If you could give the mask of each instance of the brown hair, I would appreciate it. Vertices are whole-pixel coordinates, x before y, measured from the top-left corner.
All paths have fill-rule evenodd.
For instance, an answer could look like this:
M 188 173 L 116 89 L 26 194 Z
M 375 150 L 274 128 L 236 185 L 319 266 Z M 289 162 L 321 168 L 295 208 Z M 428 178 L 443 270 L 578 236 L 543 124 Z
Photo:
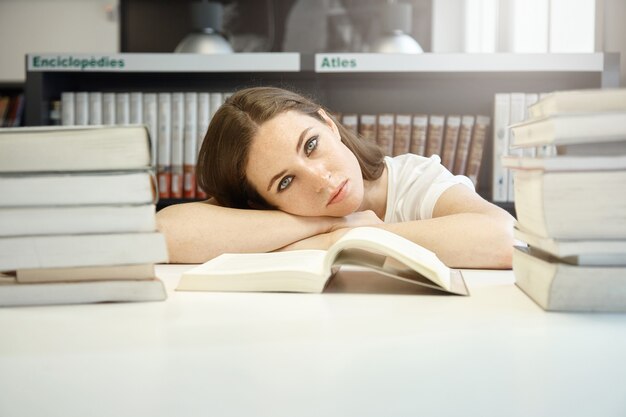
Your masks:
M 196 173 L 198 185 L 210 196 L 214 197 L 220 205 L 227 207 L 269 209 L 273 207 L 267 203 L 247 180 L 245 170 L 247 164 L 250 145 L 260 125 L 281 113 L 292 110 L 324 121 L 318 112 L 322 107 L 310 100 L 294 92 L 274 87 L 255 87 L 241 90 L 229 97 L 212 118 L 199 153 Z M 350 149 L 357 158 L 364 179 L 369 180 L 377 179 L 382 175 L 384 154 L 376 144 L 362 139 L 338 122 L 328 111 L 329 116 L 337 126 L 343 143 Z

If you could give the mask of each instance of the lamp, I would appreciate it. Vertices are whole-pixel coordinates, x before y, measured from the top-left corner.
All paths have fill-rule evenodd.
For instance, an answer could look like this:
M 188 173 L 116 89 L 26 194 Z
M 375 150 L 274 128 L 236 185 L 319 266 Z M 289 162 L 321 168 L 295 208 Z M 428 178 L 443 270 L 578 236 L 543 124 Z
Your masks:
M 184 38 L 178 45 L 175 50 L 176 53 L 224 54 L 225 53 L 233 53 L 233 49 L 229 43 L 220 33 L 222 29 L 223 17 L 223 6 L 219 3 L 207 1 L 196 1 L 189 4 L 193 31 Z
M 423 50 L 417 41 L 409 35 L 412 25 L 412 5 L 405 3 L 390 2 L 383 5 L 381 9 L 381 36 L 372 46 L 372 51 L 382 53 L 423 53 Z

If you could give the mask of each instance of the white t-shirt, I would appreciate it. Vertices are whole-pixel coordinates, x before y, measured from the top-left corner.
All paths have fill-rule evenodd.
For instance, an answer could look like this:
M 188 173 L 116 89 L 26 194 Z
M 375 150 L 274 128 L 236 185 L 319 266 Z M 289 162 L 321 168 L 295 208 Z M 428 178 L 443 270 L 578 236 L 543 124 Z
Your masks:
M 391 223 L 432 218 L 433 211 L 436 203 L 441 194 L 450 187 L 457 184 L 464 184 L 474 190 L 474 185 L 468 177 L 459 175 L 454 175 L 443 166 L 438 155 L 434 155 L 428 158 L 412 154 L 405 154 L 393 158 L 385 157 L 385 163 L 388 173 L 388 184 L 386 212 L 384 222 Z

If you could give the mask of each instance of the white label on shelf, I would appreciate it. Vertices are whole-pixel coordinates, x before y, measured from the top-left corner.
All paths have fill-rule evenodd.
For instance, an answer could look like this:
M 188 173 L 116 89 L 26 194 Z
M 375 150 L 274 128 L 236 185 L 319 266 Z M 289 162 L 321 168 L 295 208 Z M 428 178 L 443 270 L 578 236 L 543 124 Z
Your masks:
M 319 73 L 360 72 L 455 72 L 540 71 L 577 72 L 590 71 L 604 71 L 604 57 L 602 53 L 535 54 L 517 54 L 507 53 L 485 54 L 466 54 L 458 53 L 436 54 L 429 53 L 419 54 L 389 54 L 367 53 L 321 53 L 315 55 L 315 71 Z
M 124 54 L 28 54 L 27 59 L 27 71 L 99 72 L 247 72 L 300 72 L 300 53 L 243 53 L 204 55 L 200 54 L 148 53 L 126 53 Z

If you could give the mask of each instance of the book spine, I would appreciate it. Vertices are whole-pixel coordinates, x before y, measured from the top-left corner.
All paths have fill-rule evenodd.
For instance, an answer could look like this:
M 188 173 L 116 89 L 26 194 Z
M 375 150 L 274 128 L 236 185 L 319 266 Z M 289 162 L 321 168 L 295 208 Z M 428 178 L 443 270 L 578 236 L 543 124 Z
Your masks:
M 154 167 L 157 162 L 157 151 L 158 145 L 157 141 L 158 133 L 158 116 L 157 93 L 145 93 L 143 96 L 143 117 L 142 115 L 143 122 L 146 126 L 150 137 L 151 151 L 151 163 Z
M 197 154 L 198 126 L 198 94 L 194 92 L 186 92 L 184 97 L 185 101 L 184 110 L 185 123 L 184 128 L 184 156 L 183 160 L 184 164 L 183 169 L 184 174 L 183 189 L 183 196 L 186 198 L 194 198 L 196 194 L 196 179 L 195 174 Z
M 385 155 L 391 156 L 393 152 L 394 132 L 394 114 L 380 114 L 378 117 L 378 122 L 376 140 L 377 143 L 382 150 Z
M 346 129 L 351 131 L 355 134 L 358 134 L 358 115 L 356 114 L 350 113 L 352 114 L 344 114 L 342 117 L 341 122 Z
M 428 116 L 423 114 L 417 114 L 413 115 L 412 122 L 411 136 L 410 147 L 409 149 L 411 153 L 418 155 L 424 155 L 426 151 L 426 144 L 428 124 Z
M 453 168 L 458 140 L 461 121 L 461 117 L 456 115 L 450 115 L 446 117 L 446 124 L 443 142 L 442 159 L 442 163 L 450 172 Z
M 159 198 L 169 198 L 171 186 L 171 144 L 172 140 L 171 117 L 172 106 L 171 103 L 171 93 L 158 93 L 158 128 L 157 141 L 158 145 L 157 150 L 157 174 Z
M 88 92 L 75 92 L 75 120 L 73 124 L 83 126 L 89 124 L 89 96 Z
M 89 125 L 101 125 L 103 121 L 102 120 L 102 92 L 89 92 Z
M 459 132 L 459 135 L 453 170 L 452 170 L 455 175 L 465 175 L 469 155 L 469 151 L 473 127 L 476 119 L 472 116 L 462 116 Z
M 116 115 L 115 119 L 117 125 L 126 125 L 130 123 L 130 97 L 129 93 L 116 93 L 115 97 L 116 99 Z
M 221 106 L 224 100 L 224 94 L 219 92 L 214 92 L 210 93 L 210 112 L 211 120 L 215 114 Z
M 411 115 L 402 114 L 398 114 L 395 118 L 395 126 L 393 147 L 393 151 L 392 155 L 396 156 L 405 154 L 409 152 L 411 137 Z
M 116 125 L 116 100 L 115 93 L 103 93 L 102 100 L 102 121 L 104 125 Z
M 129 111 L 130 115 L 130 124 L 140 124 L 144 123 L 143 120 L 143 92 L 131 92 L 130 95 L 130 107 Z
M 505 154 L 509 146 L 509 129 L 508 129 L 510 113 L 510 94 L 506 93 L 496 93 L 494 99 L 493 147 L 493 154 L 492 167 L 493 171 L 492 178 L 492 201 L 497 202 L 506 202 L 508 198 L 508 172 L 502 165 L 501 159 Z
M 443 138 L 444 123 L 445 117 L 440 115 L 430 115 L 429 120 L 427 134 L 426 151 L 425 156 L 429 157 L 433 155 L 441 155 L 442 150 Z
M 197 118 L 198 126 L 197 131 L 198 135 L 196 155 L 198 156 L 207 132 L 211 116 L 210 103 L 210 94 L 206 92 L 200 92 L 198 95 L 198 113 Z M 207 197 L 206 193 L 197 185 L 196 188 L 196 198 L 201 199 L 206 199 Z M 197 171 L 195 174 L 197 179 Z
M 509 125 L 521 122 L 525 119 L 526 113 L 525 93 L 510 93 L 510 108 Z M 507 179 L 508 177 L 507 197 L 507 201 L 512 202 L 514 201 L 514 176 L 510 169 L 505 168 L 508 172 Z M 515 156 L 519 157 L 522 156 L 522 149 L 515 149 L 511 148 L 509 140 L 509 147 L 506 153 L 510 156 Z M 506 128 L 509 130 L 509 139 L 511 136 L 510 128 Z
M 359 117 L 359 123 L 358 130 L 359 134 L 363 140 L 372 141 L 370 142 L 376 143 L 377 125 L 377 116 L 369 114 L 361 114 Z
M 61 123 L 66 126 L 70 126 L 75 124 L 75 103 L 74 92 L 61 92 L 61 107 L 62 111 L 61 116 Z
M 184 137 L 184 127 L 185 123 L 184 116 L 184 93 L 180 92 L 174 92 L 171 97 L 171 161 L 171 183 L 170 198 L 182 198 L 183 194 L 183 187 Z
M 491 119 L 487 116 L 479 115 L 476 118 L 473 130 L 466 174 L 474 184 L 476 187 L 478 184 L 478 180 L 483 158 L 484 146 Z

